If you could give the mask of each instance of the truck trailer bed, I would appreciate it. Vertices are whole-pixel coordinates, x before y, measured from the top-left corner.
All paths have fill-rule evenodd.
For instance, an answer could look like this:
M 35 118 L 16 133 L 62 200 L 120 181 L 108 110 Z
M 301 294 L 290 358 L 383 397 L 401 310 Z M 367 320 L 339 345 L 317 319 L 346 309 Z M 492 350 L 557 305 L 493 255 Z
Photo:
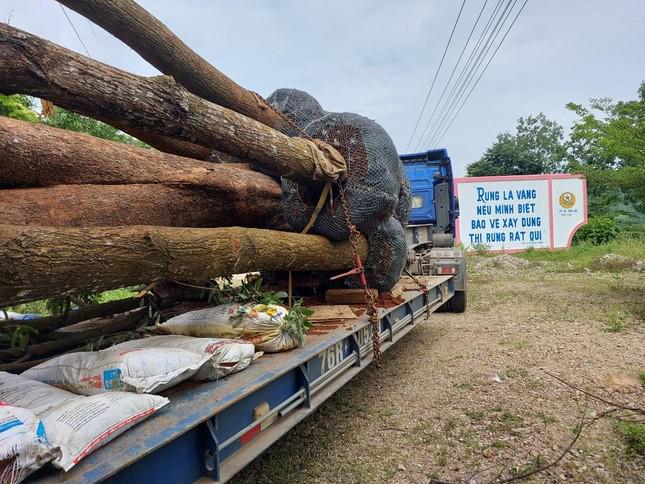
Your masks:
M 121 483 L 164 482 L 193 482 L 203 477 L 224 483 L 322 403 L 372 361 L 371 329 L 366 314 L 355 319 L 315 324 L 305 346 L 288 352 L 264 355 L 243 371 L 214 382 L 182 384 L 163 393 L 171 403 L 151 417 L 91 454 L 68 473 L 43 470 L 31 477 L 38 482 L 93 482 L 107 480 Z M 454 292 L 453 276 L 431 276 L 421 278 L 429 290 L 425 295 L 411 280 L 404 278 L 399 284 L 403 303 L 379 310 L 381 350 L 385 351 L 452 296 Z

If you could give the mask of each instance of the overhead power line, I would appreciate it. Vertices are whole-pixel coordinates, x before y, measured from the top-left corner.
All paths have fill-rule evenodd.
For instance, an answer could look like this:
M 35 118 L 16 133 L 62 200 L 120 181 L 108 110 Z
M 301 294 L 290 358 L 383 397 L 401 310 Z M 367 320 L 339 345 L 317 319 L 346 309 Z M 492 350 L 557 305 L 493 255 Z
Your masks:
M 426 96 L 425 100 L 418 118 L 416 122 L 409 141 L 406 147 L 406 151 L 409 149 L 426 107 L 431 94 L 433 88 L 435 84 L 439 73 L 443 64 L 446 54 L 451 43 L 452 39 L 460 18 L 466 2 L 466 0 L 463 0 L 462 4 L 457 17 L 453 25 L 448 41 L 444 50 L 439 64 L 436 71 L 430 87 Z
M 459 107 L 459 108 L 444 131 L 442 132 L 440 136 L 437 140 L 437 144 L 440 142 L 450 128 L 463 107 L 465 105 L 473 91 L 481 79 L 486 70 L 495 56 L 512 28 L 528 2 L 528 0 L 525 0 L 505 33 L 497 47 L 481 72 L 465 98 Z
M 67 13 L 63 5 L 59 3 L 59 5 L 66 18 L 76 35 L 76 36 L 83 47 L 88 57 L 92 58 L 86 46 L 78 32 Z
M 471 38 L 487 5 L 488 0 L 485 0 L 475 21 L 468 37 L 452 70 L 448 80 L 445 84 L 438 100 L 435 104 L 434 109 L 430 116 L 423 132 L 420 137 L 419 142 L 416 147 L 417 151 L 422 142 L 435 115 L 439 106 L 443 99 L 447 89 L 451 82 L 458 66 L 469 44 Z
M 439 114 L 431 127 L 425 140 L 426 143 L 431 142 L 444 124 L 446 119 L 451 116 L 459 101 L 493 45 L 494 41 L 501 31 L 506 20 L 510 14 L 515 4 L 518 0 L 508 0 L 502 9 L 499 8 L 504 2 L 499 3 L 496 7 L 480 36 L 468 59 L 463 67 L 457 80 L 439 111 Z
M 478 51 L 482 41 L 488 32 L 504 0 L 499 0 L 488 17 L 486 23 L 479 34 L 479 38 L 470 52 L 466 61 L 459 72 L 457 79 L 453 84 L 445 99 L 442 95 L 434 109 L 438 117 L 429 119 L 422 136 L 418 143 L 427 145 L 428 141 L 433 133 L 437 123 L 441 118 L 445 112 L 446 108 L 450 105 L 455 94 L 460 86 L 466 72 L 470 66 Z M 457 63 L 456 69 L 459 63 Z

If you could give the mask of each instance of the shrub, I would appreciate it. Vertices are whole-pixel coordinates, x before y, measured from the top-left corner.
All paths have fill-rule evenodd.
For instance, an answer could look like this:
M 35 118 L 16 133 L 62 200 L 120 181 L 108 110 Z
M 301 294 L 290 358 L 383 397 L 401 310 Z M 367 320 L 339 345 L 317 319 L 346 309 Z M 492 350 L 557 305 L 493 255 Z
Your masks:
M 618 426 L 620 431 L 626 444 L 628 455 L 637 455 L 635 454 L 645 455 L 645 425 L 637 422 L 623 421 L 618 424 Z
M 594 217 L 590 217 L 587 224 L 581 227 L 576 233 L 574 239 L 574 243 L 579 243 L 584 241 L 592 243 L 594 245 L 598 245 L 606 243 L 614 239 L 619 234 L 619 229 L 615 221 L 611 218 L 607 216 L 596 216 Z

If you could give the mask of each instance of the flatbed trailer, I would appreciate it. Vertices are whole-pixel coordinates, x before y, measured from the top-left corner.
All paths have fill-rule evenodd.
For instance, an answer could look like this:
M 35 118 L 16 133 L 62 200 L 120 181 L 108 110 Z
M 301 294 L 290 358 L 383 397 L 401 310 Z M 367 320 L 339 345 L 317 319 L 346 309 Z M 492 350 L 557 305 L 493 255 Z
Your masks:
M 264 355 L 243 371 L 214 382 L 182 384 L 163 393 L 170 399 L 170 404 L 151 417 L 88 456 L 68 473 L 43 470 L 31 477 L 38 482 L 92 482 L 103 481 L 140 484 L 144 482 L 192 482 L 199 480 L 226 482 L 365 368 L 372 360 L 371 328 L 366 315 L 337 324 L 317 324 L 303 347 L 287 352 Z M 410 278 L 403 278 L 398 285 L 403 302 L 393 307 L 379 309 L 381 351 L 387 350 L 454 295 L 454 276 L 429 276 L 420 278 L 427 288 L 425 293 Z

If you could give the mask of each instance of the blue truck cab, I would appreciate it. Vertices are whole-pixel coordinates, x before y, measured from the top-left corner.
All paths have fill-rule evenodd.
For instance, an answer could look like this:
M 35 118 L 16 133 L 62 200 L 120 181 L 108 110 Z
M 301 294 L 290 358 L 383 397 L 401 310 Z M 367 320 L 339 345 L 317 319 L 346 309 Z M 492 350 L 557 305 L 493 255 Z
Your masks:
M 454 192 L 451 160 L 446 149 L 440 148 L 417 153 L 399 155 L 411 185 L 411 211 L 405 231 L 408 248 L 408 258 L 406 270 L 413 275 L 443 275 L 450 274 L 454 275 L 455 295 L 442 309 L 455 312 L 463 312 L 466 306 L 466 265 L 463 251 L 454 247 L 456 225 L 459 214 L 459 204 Z
M 400 156 L 403 166 L 411 184 L 411 212 L 408 227 L 418 229 L 409 231 L 412 236 L 408 241 L 408 245 L 421 243 L 431 239 L 434 234 L 451 234 L 454 241 L 456 219 L 459 214 L 458 201 L 454 194 L 451 160 L 446 149 L 433 149 L 422 153 L 404 154 Z M 428 232 L 419 235 L 419 228 L 423 228 Z

